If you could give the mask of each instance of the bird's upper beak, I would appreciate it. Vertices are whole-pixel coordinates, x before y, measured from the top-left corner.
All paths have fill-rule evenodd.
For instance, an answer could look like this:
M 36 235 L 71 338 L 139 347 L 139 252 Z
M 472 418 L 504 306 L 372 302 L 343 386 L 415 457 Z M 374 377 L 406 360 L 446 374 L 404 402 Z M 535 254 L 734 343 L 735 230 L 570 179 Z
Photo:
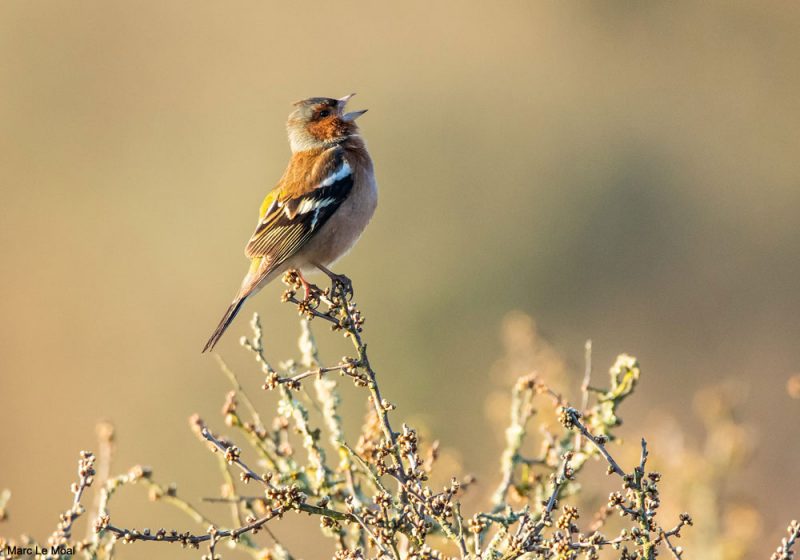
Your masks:
M 356 93 L 352 93 L 338 99 L 338 105 L 339 111 L 343 113 L 343 114 L 342 119 L 347 122 L 352 122 L 360 116 L 367 112 L 367 110 L 356 111 L 352 112 L 344 113 L 343 112 L 345 107 L 347 103 Z

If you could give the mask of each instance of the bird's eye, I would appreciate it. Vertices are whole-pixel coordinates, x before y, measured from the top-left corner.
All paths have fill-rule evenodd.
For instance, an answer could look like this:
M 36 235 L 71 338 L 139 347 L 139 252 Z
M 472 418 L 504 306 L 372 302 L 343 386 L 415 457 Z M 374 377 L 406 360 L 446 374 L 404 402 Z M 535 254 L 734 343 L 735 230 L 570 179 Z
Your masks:
M 327 109 L 323 109 L 325 110 L 320 111 L 318 115 L 319 118 L 323 118 L 328 117 L 331 113 L 331 111 Z

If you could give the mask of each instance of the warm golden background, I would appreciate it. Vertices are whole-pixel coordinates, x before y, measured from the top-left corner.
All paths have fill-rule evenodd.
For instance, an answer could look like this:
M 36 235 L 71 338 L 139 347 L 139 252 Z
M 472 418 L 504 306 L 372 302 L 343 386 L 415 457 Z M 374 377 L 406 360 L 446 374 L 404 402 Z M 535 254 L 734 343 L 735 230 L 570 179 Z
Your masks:
M 226 385 L 212 358 L 199 352 L 246 270 L 242 252 L 262 197 L 281 173 L 289 154 L 283 126 L 291 102 L 303 96 L 357 94 L 352 106 L 371 110 L 360 122 L 377 165 L 382 200 L 375 219 L 355 251 L 336 267 L 353 278 L 367 319 L 371 353 L 400 417 L 424 423 L 484 482 L 478 492 L 491 490 L 501 434 L 486 418 L 486 396 L 499 385 L 486 373 L 501 354 L 500 326 L 507 311 L 527 312 L 578 380 L 585 338 L 593 338 L 597 368 L 605 371 L 618 351 L 636 353 L 645 371 L 641 390 L 624 414 L 630 436 L 647 435 L 658 456 L 657 418 L 675 416 L 690 440 L 704 436 L 691 404 L 697 389 L 729 379 L 739 396 L 741 417 L 757 441 L 752 458 L 723 484 L 742 501 L 757 507 L 758 557 L 766 557 L 800 501 L 800 402 L 787 395 L 786 380 L 800 369 L 800 3 L 786 1 L 608 2 L 159 2 L 4 0 L 0 5 L 0 244 L 3 248 L 0 307 L 1 487 L 12 488 L 11 518 L 1 533 L 47 535 L 66 506 L 78 449 L 94 447 L 94 422 L 111 418 L 119 432 L 116 467 L 151 463 L 161 481 L 177 480 L 187 498 L 217 493 L 216 464 L 189 432 L 185 417 L 198 410 L 215 423 Z M 292 309 L 278 304 L 278 285 L 258 295 L 218 348 L 240 373 L 254 371 L 236 341 L 253 309 L 264 313 L 271 355 L 288 358 L 297 329 Z M 189 524 L 133 490 L 112 509 L 128 525 Z M 123 558 L 149 558 L 157 549 L 140 544 L 123 550 Z M 172 547 L 162 557 L 196 557 Z M 299 538 L 284 530 L 289 545 Z

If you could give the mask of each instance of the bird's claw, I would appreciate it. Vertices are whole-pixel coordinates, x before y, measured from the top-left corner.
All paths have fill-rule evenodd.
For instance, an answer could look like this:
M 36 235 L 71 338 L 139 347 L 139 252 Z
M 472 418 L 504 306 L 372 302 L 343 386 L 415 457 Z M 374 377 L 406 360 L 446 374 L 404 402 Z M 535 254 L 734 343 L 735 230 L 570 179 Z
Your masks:
M 354 295 L 352 282 L 347 276 L 338 274 L 333 274 L 330 276 L 332 284 L 332 292 L 337 291 L 337 287 L 341 288 L 341 292 L 347 300 L 352 299 L 353 295 Z
M 319 264 L 315 264 L 320 270 L 330 278 L 331 282 L 330 294 L 333 296 L 337 291 L 347 300 L 351 300 L 354 294 L 351 280 L 346 276 L 341 274 L 337 274 L 325 267 Z

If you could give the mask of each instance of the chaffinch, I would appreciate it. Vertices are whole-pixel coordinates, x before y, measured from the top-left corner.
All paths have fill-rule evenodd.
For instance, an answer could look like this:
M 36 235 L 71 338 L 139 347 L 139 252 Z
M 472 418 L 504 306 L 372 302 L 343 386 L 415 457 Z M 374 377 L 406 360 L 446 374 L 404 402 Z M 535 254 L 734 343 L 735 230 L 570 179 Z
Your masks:
M 372 162 L 355 120 L 367 111 L 344 112 L 347 103 L 354 93 L 338 99 L 324 98 L 310 98 L 294 103 L 295 109 L 288 117 L 287 128 L 292 155 L 287 168 L 280 180 L 263 201 L 255 231 L 245 247 L 245 254 L 252 262 L 236 296 L 205 346 L 203 352 L 213 349 L 246 300 L 275 278 L 292 268 L 298 272 L 303 283 L 308 286 L 301 273 L 319 269 L 333 278 L 340 278 L 327 268 L 349 251 L 360 236 L 373 214 L 377 203 L 377 191 Z

